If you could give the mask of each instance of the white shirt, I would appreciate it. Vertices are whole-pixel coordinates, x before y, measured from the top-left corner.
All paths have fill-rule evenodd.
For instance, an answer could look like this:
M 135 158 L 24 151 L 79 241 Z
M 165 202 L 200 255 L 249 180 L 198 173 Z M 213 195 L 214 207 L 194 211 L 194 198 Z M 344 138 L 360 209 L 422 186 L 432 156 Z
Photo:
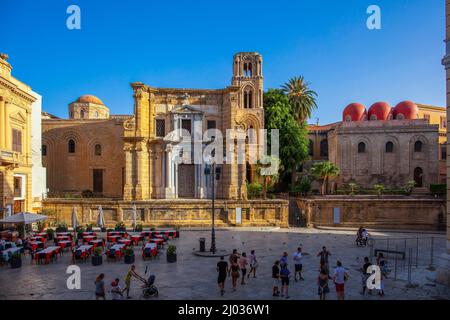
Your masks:
M 297 251 L 297 252 L 294 253 L 293 256 L 294 263 L 298 265 L 301 264 L 302 254 L 302 253 Z
M 345 268 L 341 267 L 337 267 L 334 271 L 335 281 L 335 283 L 340 284 L 346 283 L 345 282 L 345 275 L 346 271 Z
M 121 287 L 117 285 L 118 286 L 113 286 L 111 291 L 112 295 L 112 299 L 115 300 L 120 300 L 124 297 L 119 293 L 123 290 L 122 289 Z

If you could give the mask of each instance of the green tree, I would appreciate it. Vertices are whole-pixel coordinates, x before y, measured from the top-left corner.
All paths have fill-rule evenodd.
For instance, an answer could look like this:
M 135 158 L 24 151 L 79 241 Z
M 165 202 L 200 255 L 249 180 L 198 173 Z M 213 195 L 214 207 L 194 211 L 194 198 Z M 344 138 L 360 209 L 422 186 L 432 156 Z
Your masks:
M 338 176 L 339 174 L 339 168 L 329 161 L 326 161 L 322 162 L 318 162 L 316 163 L 311 167 L 309 171 L 311 175 L 321 182 L 321 194 L 323 195 L 325 194 L 327 189 L 328 181 Z
M 264 95 L 265 123 L 268 134 L 268 150 L 270 150 L 271 145 L 271 129 L 279 129 L 279 154 L 281 169 L 280 175 L 284 178 L 290 176 L 291 185 L 295 182 L 295 178 L 297 167 L 301 163 L 308 158 L 309 149 L 309 142 L 307 136 L 307 128 L 305 123 L 298 123 L 291 113 L 291 108 L 289 100 L 286 94 L 281 89 L 270 89 Z
M 298 77 L 293 77 L 286 83 L 282 87 L 283 91 L 287 94 L 291 107 L 292 113 L 297 121 L 301 123 L 305 122 L 309 118 L 310 118 L 313 111 L 317 109 L 317 105 L 316 101 L 317 93 L 309 88 L 310 84 L 306 82 L 303 76 Z
M 269 156 L 264 156 L 257 162 L 256 167 L 256 171 L 259 177 L 261 177 L 263 181 L 263 185 L 262 194 L 264 199 L 268 198 L 267 197 L 267 190 L 269 186 L 274 184 L 278 181 L 280 168 L 280 159 L 277 157 L 271 155 Z

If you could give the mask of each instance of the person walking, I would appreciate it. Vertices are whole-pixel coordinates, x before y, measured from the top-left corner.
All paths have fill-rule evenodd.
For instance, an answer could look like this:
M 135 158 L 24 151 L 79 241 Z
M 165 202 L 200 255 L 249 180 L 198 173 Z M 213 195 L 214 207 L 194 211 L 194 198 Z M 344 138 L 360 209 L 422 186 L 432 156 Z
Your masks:
M 247 267 L 248 263 L 246 254 L 247 253 L 243 252 L 239 260 L 239 265 L 242 275 L 241 281 L 241 285 L 245 285 L 245 278 L 247 271 Z
M 282 298 L 284 295 L 287 299 L 291 298 L 289 296 L 289 289 L 288 291 L 289 286 L 289 282 L 290 272 L 287 266 L 287 264 L 285 264 L 281 266 L 280 274 L 281 282 L 282 289 L 281 287 L 281 294 Z
M 225 282 L 227 276 L 228 268 L 228 264 L 225 260 L 224 262 L 224 256 L 222 256 L 221 255 L 220 260 L 217 264 L 218 280 L 218 285 L 220 289 L 221 296 L 223 296 L 225 292 L 224 288 Z
M 280 294 L 279 288 L 280 278 L 280 269 L 279 264 L 280 266 L 280 262 L 279 260 L 275 261 L 272 269 L 273 288 L 272 291 L 274 297 L 278 297 Z
M 131 297 L 129 295 L 130 290 L 131 286 L 131 279 L 134 277 L 138 279 L 141 277 L 135 272 L 135 265 L 132 265 L 126 275 L 125 279 L 125 283 L 126 287 L 125 287 L 124 291 L 126 291 L 126 297 L 127 299 L 131 299 Z
M 237 283 L 237 281 L 239 277 L 239 267 L 238 260 L 237 256 L 235 256 L 232 261 L 231 264 L 229 271 L 231 274 L 232 283 L 233 291 L 236 291 Z
M 318 278 L 318 294 L 320 298 L 320 300 L 326 300 L 326 295 L 329 293 L 329 289 L 328 282 L 329 277 L 325 269 L 323 267 L 320 271 Z
M 338 300 L 344 300 L 345 298 L 345 283 L 348 279 L 348 274 L 345 268 L 343 268 L 342 263 L 341 261 L 337 261 L 337 266 L 334 271 L 334 275 L 333 280 L 335 284 L 337 296 Z
M 364 259 L 364 263 L 361 269 L 362 273 L 362 290 L 361 294 L 364 295 L 366 291 L 366 289 L 369 294 L 372 294 L 372 290 L 368 289 L 367 286 L 367 280 L 368 280 L 370 276 L 371 275 L 366 272 L 368 272 L 368 268 L 372 265 L 371 264 L 368 257 L 365 257 Z
M 233 249 L 232 253 L 229 257 L 229 261 L 230 265 L 232 264 L 233 260 L 238 259 L 239 259 L 239 255 L 237 249 Z
M 102 273 L 96 278 L 95 283 L 95 294 L 96 300 L 102 299 L 105 300 L 106 298 L 105 292 L 104 277 L 105 275 Z
M 248 277 L 248 279 L 253 272 L 253 278 L 256 278 L 256 270 L 258 266 L 258 263 L 256 257 L 255 250 L 253 250 L 251 251 L 250 260 L 250 270 L 247 277 Z
M 320 257 L 320 268 L 325 268 L 325 269 L 328 275 L 329 273 L 329 264 L 328 262 L 331 255 L 330 250 L 329 252 L 325 246 L 323 246 L 321 251 L 316 255 L 319 257 Z
M 296 252 L 293 254 L 293 258 L 295 267 L 294 279 L 296 283 L 297 281 L 297 272 L 299 275 L 299 280 L 304 280 L 304 278 L 302 276 L 302 248 L 300 247 L 298 247 L 297 252 Z

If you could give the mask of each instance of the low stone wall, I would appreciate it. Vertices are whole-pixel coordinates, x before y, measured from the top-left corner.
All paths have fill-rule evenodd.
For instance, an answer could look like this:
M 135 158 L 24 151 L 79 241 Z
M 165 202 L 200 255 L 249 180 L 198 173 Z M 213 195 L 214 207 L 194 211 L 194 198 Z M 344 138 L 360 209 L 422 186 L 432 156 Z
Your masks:
M 137 222 L 145 226 L 164 227 L 174 226 L 187 227 L 211 226 L 211 200 L 197 199 L 152 200 L 132 202 L 128 201 L 105 199 L 46 199 L 43 204 L 45 214 L 49 215 L 49 220 L 55 222 L 66 222 L 70 227 L 72 211 L 76 207 L 78 222 L 83 225 L 88 224 L 96 224 L 99 206 L 102 206 L 103 211 L 107 226 L 112 228 L 118 221 L 123 221 L 127 226 L 131 226 L 132 207 L 135 202 L 137 211 Z M 218 227 L 223 226 L 271 226 L 288 227 L 288 200 L 253 200 L 245 201 L 223 200 L 215 200 L 215 222 Z M 236 223 L 236 208 L 242 208 L 242 223 Z
M 356 228 L 363 226 L 370 228 L 424 230 L 445 230 L 446 220 L 446 204 L 445 199 L 429 197 L 385 196 L 380 197 L 376 196 L 326 196 L 324 197 L 318 197 L 296 198 L 297 204 L 308 226 L 313 227 L 327 226 L 344 227 L 349 227 Z

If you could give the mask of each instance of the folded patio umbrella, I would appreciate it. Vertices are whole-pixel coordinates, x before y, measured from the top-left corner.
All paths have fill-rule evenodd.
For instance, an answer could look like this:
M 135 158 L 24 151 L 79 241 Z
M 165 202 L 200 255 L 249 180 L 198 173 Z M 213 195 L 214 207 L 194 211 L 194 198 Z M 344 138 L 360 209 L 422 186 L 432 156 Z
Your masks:
M 74 232 L 77 229 L 78 225 L 77 216 L 77 212 L 76 207 L 73 207 L 72 214 L 72 225 Z
M 46 220 L 48 217 L 44 215 L 37 214 L 24 212 L 20 212 L 20 213 L 15 214 L 0 220 L 0 223 L 9 224 L 31 224 L 39 221 Z
M 97 225 L 102 228 L 103 228 L 105 223 L 104 222 L 104 218 L 102 206 L 99 206 L 98 212 L 98 216 Z

